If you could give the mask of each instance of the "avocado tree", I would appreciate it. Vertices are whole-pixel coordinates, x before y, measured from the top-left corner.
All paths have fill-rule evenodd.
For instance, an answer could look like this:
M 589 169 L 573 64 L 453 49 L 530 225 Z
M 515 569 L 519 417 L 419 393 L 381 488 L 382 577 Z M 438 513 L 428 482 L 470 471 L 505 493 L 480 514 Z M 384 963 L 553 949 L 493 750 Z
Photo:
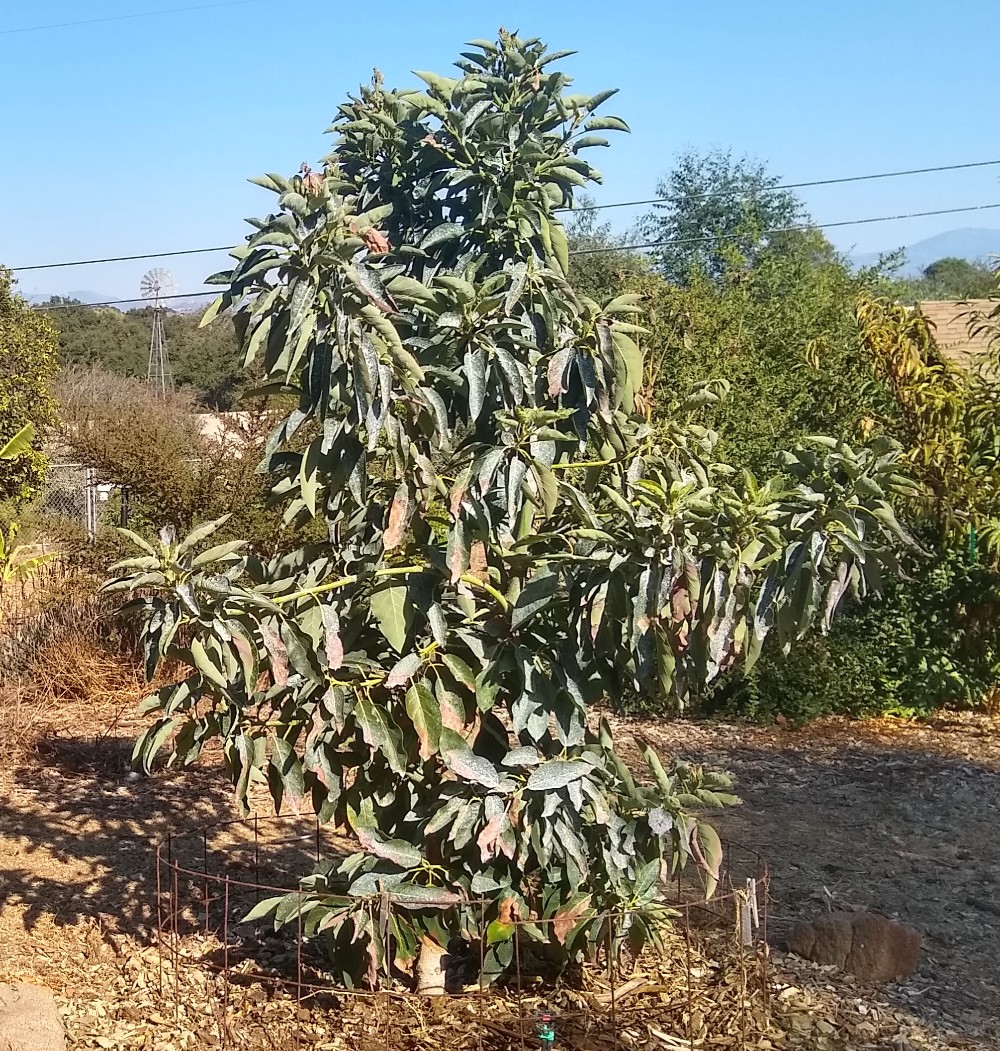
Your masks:
M 640 691 L 678 697 L 737 661 L 753 660 L 773 625 L 787 641 L 886 564 L 896 525 L 884 496 L 897 482 L 892 451 L 856 453 L 830 442 L 790 458 L 802 478 L 790 488 L 729 477 L 709 461 L 710 435 L 680 427 L 660 436 L 635 408 L 643 373 L 637 296 L 623 295 L 601 304 L 575 294 L 567 282 L 567 239 L 557 213 L 597 173 L 584 154 L 627 126 L 619 117 L 593 115 L 613 93 L 575 94 L 542 43 L 501 32 L 498 42 L 474 41 L 458 63 L 459 79 L 420 72 L 426 90 L 387 90 L 380 76 L 339 109 L 335 147 L 321 169 L 255 180 L 276 195 L 276 210 L 254 226 L 205 321 L 224 311 L 234 316 L 247 365 L 262 369 L 269 390 L 294 395 L 298 404 L 276 425 L 264 464 L 289 524 L 321 515 L 329 540 L 268 561 L 246 555 L 238 543 L 211 546 L 212 523 L 179 540 L 170 528 L 121 569 L 111 588 L 139 589 L 149 675 L 166 656 L 187 666 L 187 676 L 156 691 L 144 707 L 159 716 L 136 748 L 144 764 L 169 740 L 174 762 L 193 762 L 207 741 L 220 738 L 241 805 L 254 783 L 267 783 L 276 805 L 304 803 L 354 832 L 357 853 L 308 877 L 304 932 L 325 938 L 346 981 L 375 981 L 385 965 L 416 968 L 420 990 L 441 990 L 441 954 L 456 939 L 484 940 L 484 981 L 502 975 L 514 960 L 514 923 L 556 964 L 589 955 L 610 940 L 640 948 L 667 916 L 658 891 L 661 866 L 697 865 L 711 894 L 721 861 L 718 836 L 697 814 L 734 801 L 725 776 L 648 759 L 649 783 L 637 783 L 615 751 L 608 723 L 587 719 L 590 705 Z M 284 921 L 297 912 L 294 896 L 255 909 Z M 370 903 L 378 893 L 392 899 L 387 917 Z

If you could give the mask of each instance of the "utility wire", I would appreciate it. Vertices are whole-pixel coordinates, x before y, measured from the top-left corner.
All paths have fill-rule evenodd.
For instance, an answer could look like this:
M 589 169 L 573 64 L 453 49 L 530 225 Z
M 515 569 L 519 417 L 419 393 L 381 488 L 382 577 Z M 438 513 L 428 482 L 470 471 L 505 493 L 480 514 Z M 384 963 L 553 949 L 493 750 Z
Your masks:
M 1000 202 L 970 206 L 914 212 L 824 223 L 807 223 L 764 231 L 765 236 L 781 233 L 818 229 L 827 229 L 870 224 L 914 218 L 956 214 L 1000 208 Z M 215 247 L 92 259 L 9 268 L 15 273 L 78 266 L 231 251 L 233 246 Z M 678 245 L 715 242 L 717 238 L 708 236 L 694 238 L 651 241 L 626 245 L 576 250 L 571 255 L 590 255 L 639 250 Z M 139 300 L 123 300 L 114 302 L 131 302 Z
M 202 254 L 232 250 L 232 245 L 203 248 L 131 255 L 53 263 L 11 268 L 13 272 L 20 272 L 119 262 L 132 261 Z
M 252 3 L 264 2 L 264 0 L 218 0 L 218 2 L 182 7 L 162 9 L 101 17 L 60 23 L 36 25 L 16 28 L 0 29 L 0 35 L 8 35 L 112 22 L 188 12 L 193 12 L 217 8 L 246 5 Z
M 810 188 L 950 171 L 979 168 L 1000 165 L 1000 159 L 885 172 L 781 184 L 765 188 L 758 192 L 765 193 L 783 190 Z M 732 191 L 711 191 L 703 193 L 661 197 L 580 207 L 567 210 L 577 212 L 587 212 L 618 208 L 675 203 L 687 200 L 708 198 L 731 195 Z M 741 196 L 753 196 L 753 193 L 746 193 Z
M 50 305 L 46 304 L 33 304 L 33 309 L 46 311 L 117 306 L 136 303 L 145 303 L 152 309 L 152 305 L 150 301 L 144 298 L 134 298 L 130 299 L 120 299 L 90 303 L 59 303 Z M 158 296 L 158 301 L 188 299 L 220 295 L 218 291 L 212 290 L 162 296 Z
M 784 184 L 769 188 L 769 191 L 861 182 L 890 178 L 1000 165 L 1000 159 L 876 173 Z M 12 268 L 13 272 L 22 272 L 118 262 L 133 261 L 230 251 L 233 246 L 214 247 L 162 252 L 154 252 L 122 256 L 33 265 Z M 678 203 L 685 200 L 729 196 L 730 191 L 714 191 L 708 193 L 609 203 L 558 210 L 564 212 L 593 212 L 607 209 L 671 203 Z M 821 224 L 825 226 L 850 225 L 850 223 L 836 224 Z M 929 212 L 915 215 L 947 214 Z M 867 222 L 882 220 L 863 220 Z
M 825 223 L 810 223 L 772 229 L 763 231 L 763 236 L 770 236 L 783 233 L 870 224 L 914 218 L 936 216 L 995 209 L 1000 208 L 1000 202 L 986 204 L 899 214 Z M 715 243 L 719 238 L 709 236 L 692 238 L 651 241 L 626 245 L 576 250 L 572 255 L 592 255 L 648 249 L 677 245 L 704 243 Z
M 803 224 L 771 229 L 763 232 L 765 237 L 777 234 L 868 224 L 913 218 L 943 215 L 1000 208 L 1000 202 L 988 204 L 947 209 L 941 209 L 820 224 Z M 581 256 L 643 250 L 676 245 L 684 245 L 716 242 L 717 238 L 708 236 L 694 238 L 661 240 L 589 249 L 581 249 L 570 252 L 570 256 Z M 105 301 L 97 303 L 57 304 L 52 306 L 36 305 L 36 309 L 50 310 L 115 306 L 149 301 L 140 298 Z M 214 290 L 159 297 L 161 301 L 194 298 L 219 295 Z M 219 249 L 202 249 L 196 251 L 215 251 Z M 79 264 L 54 264 L 59 265 L 83 265 Z M 140 256 L 127 258 L 149 258 Z

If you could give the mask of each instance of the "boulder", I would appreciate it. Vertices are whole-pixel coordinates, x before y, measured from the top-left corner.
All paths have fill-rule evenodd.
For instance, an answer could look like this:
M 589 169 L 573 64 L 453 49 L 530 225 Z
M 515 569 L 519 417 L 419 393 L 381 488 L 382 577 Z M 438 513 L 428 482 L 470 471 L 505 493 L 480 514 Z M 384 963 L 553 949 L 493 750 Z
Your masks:
M 0 1051 L 65 1051 L 65 1036 L 61 1018 L 51 992 L 43 987 L 22 983 L 14 985 L 0 983 Z
M 910 976 L 916 968 L 922 941 L 920 933 L 912 927 L 869 912 L 834 913 L 795 927 L 788 941 L 789 951 L 821 965 L 834 965 L 868 982 L 887 982 Z

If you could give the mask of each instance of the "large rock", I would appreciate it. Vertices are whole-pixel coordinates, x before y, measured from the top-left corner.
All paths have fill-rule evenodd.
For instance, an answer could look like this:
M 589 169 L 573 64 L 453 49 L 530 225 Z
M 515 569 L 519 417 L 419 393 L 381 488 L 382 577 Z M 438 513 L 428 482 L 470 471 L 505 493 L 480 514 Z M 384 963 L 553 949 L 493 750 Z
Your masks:
M 873 913 L 857 912 L 853 913 L 834 913 L 810 922 L 797 925 L 789 938 L 788 947 L 795 954 L 822 965 L 834 965 L 868 982 L 886 982 L 910 976 L 916 968 L 921 946 L 921 935 L 916 929 Z
M 0 983 L 0 1051 L 65 1051 L 65 1036 L 61 1019 L 51 992 L 43 987 L 21 983 L 14 985 Z

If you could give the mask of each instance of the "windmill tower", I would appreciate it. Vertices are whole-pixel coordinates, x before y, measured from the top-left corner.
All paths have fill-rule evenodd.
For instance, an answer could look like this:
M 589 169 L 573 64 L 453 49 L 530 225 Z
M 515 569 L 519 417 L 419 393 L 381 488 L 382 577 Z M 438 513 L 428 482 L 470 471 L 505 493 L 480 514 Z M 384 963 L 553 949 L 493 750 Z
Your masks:
M 172 373 L 169 361 L 163 323 L 163 314 L 165 307 L 165 301 L 175 293 L 175 287 L 170 273 L 162 268 L 155 268 L 146 273 L 141 280 L 140 291 L 142 298 L 151 304 L 153 311 L 153 320 L 146 381 L 163 397 L 174 390 Z

